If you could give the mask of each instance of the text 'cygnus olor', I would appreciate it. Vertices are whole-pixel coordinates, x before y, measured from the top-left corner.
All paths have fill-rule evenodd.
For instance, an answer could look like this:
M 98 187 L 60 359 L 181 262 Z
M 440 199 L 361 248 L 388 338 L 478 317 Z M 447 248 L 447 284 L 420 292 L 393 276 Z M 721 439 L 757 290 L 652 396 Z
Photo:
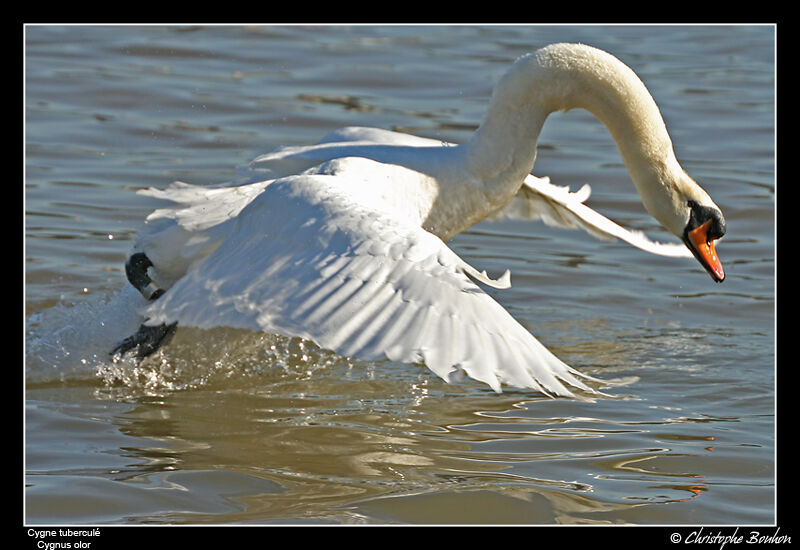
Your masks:
M 177 182 L 165 190 L 150 189 L 141 193 L 176 203 L 149 215 L 126 267 L 129 280 L 150 300 L 143 313 L 147 319 L 140 331 L 113 350 L 116 354 L 136 349 L 140 356 L 150 353 L 177 324 L 205 328 L 227 326 L 307 338 L 344 356 L 422 363 L 448 381 L 461 371 L 499 391 L 503 384 L 564 396 L 574 395 L 569 386 L 593 393 L 584 375 L 560 361 L 478 286 L 509 287 L 509 273 L 495 279 L 465 263 L 444 242 L 483 219 L 508 215 L 543 219 L 546 223 L 583 228 L 596 236 L 617 238 L 652 253 L 677 257 L 696 257 L 716 282 L 725 278 L 714 244 L 725 232 L 724 216 L 708 195 L 680 167 L 659 110 L 644 85 L 629 68 L 608 53 L 580 44 L 553 44 L 518 59 L 497 84 L 483 122 L 469 141 L 460 146 L 383 130 L 351 127 L 331 133 L 314 146 L 284 148 L 257 158 L 252 166 L 266 175 L 265 180 L 238 186 L 199 187 Z M 587 207 L 588 185 L 574 193 L 531 175 L 540 129 L 551 111 L 584 107 L 603 122 L 611 134 L 647 211 L 686 245 L 661 244 L 623 228 Z

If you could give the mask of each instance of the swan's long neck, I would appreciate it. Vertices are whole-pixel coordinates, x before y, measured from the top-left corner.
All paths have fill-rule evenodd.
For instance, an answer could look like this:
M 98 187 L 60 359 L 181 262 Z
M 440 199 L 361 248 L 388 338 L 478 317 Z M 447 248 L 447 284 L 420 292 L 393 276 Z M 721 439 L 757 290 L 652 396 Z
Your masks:
M 547 115 L 555 111 L 583 108 L 595 115 L 609 130 L 618 147 L 623 160 L 646 206 L 650 210 L 649 199 L 667 171 L 681 170 L 675 159 L 671 141 L 659 110 L 647 89 L 633 71 L 610 54 L 588 46 L 572 44 L 554 44 L 519 59 L 498 83 L 482 125 L 466 145 L 471 172 L 508 200 L 515 194 L 522 180 L 531 170 L 535 161 L 537 140 Z

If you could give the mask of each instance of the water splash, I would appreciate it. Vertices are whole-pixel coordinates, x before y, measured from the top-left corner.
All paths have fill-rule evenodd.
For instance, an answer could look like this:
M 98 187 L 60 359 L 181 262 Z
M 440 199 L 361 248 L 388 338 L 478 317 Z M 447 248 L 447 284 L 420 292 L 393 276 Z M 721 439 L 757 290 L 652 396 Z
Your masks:
M 347 359 L 325 350 L 306 340 L 239 329 L 221 327 L 210 329 L 199 329 L 181 326 L 168 345 L 141 361 L 128 357 L 99 365 L 95 373 L 106 388 L 126 388 L 152 394 L 198 388 L 229 389 L 276 383 L 287 379 L 295 381 L 312 377 L 320 371 L 333 367 L 351 368 L 352 363 Z
M 125 287 L 114 293 L 81 303 L 60 303 L 48 309 L 32 314 L 27 320 L 25 348 L 26 383 L 31 384 L 94 378 L 97 367 L 110 361 L 109 351 L 119 340 L 136 330 L 142 318 L 137 310 L 144 304 L 144 299 L 132 288 Z
M 113 359 L 109 352 L 117 342 L 136 331 L 143 319 L 139 312 L 146 302 L 134 289 L 126 287 L 110 295 L 91 302 L 58 305 L 29 316 L 26 336 L 26 383 L 30 386 L 58 383 L 90 383 L 118 395 L 154 395 L 200 387 L 232 387 L 252 384 L 256 378 L 259 383 L 269 383 L 288 378 L 295 380 L 312 376 L 319 370 L 333 367 L 349 369 L 354 365 L 352 361 L 325 350 L 306 340 L 224 327 L 205 330 L 181 326 L 168 345 L 142 361 L 129 356 Z

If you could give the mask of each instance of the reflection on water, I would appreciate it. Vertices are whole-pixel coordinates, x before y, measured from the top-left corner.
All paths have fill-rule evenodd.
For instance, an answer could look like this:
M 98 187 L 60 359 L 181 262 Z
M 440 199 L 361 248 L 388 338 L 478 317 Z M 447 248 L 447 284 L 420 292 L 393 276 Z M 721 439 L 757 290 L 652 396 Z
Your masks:
M 26 521 L 33 523 L 516 523 L 761 524 L 774 522 L 774 47 L 770 27 L 115 27 L 30 27 L 26 36 Z M 421 366 L 364 362 L 336 356 L 306 341 L 225 329 L 179 329 L 170 345 L 140 364 L 110 361 L 108 350 L 137 329 L 142 298 L 124 282 L 123 262 L 138 227 L 157 202 L 133 192 L 148 185 L 163 188 L 174 178 L 207 185 L 239 179 L 237 168 L 277 146 L 312 142 L 333 128 L 354 124 L 396 129 L 463 143 L 481 119 L 492 83 L 515 57 L 543 44 L 563 40 L 587 42 L 612 51 L 636 67 L 662 108 L 681 162 L 708 189 L 725 212 L 730 231 L 719 247 L 729 279 L 716 286 L 693 263 L 653 257 L 581 234 L 523 222 L 481 224 L 452 240 L 451 246 L 472 264 L 493 273 L 512 272 L 514 287 L 491 294 L 558 356 L 590 375 L 617 382 L 595 401 L 554 400 L 511 389 L 499 395 L 469 379 L 449 386 Z M 591 206 L 612 218 L 664 241 L 667 237 L 643 211 L 606 129 L 583 112 L 556 115 L 545 125 L 535 172 L 574 189 L 592 184 Z

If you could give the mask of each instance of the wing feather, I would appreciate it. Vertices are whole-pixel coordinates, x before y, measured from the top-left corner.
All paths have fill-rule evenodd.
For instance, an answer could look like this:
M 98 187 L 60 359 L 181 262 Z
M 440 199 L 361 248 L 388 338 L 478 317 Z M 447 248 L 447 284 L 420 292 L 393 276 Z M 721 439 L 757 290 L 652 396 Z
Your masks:
M 540 178 L 530 175 L 525 178 L 523 185 L 515 198 L 507 205 L 490 217 L 491 221 L 505 218 L 518 219 L 539 219 L 548 225 L 570 229 L 581 228 L 598 239 L 609 240 L 619 239 L 635 247 L 653 254 L 671 257 L 692 257 L 691 253 L 683 244 L 655 242 L 640 231 L 626 229 L 584 204 L 590 194 L 590 185 L 585 185 L 576 192 L 570 192 L 568 188 L 551 184 L 549 178 Z

